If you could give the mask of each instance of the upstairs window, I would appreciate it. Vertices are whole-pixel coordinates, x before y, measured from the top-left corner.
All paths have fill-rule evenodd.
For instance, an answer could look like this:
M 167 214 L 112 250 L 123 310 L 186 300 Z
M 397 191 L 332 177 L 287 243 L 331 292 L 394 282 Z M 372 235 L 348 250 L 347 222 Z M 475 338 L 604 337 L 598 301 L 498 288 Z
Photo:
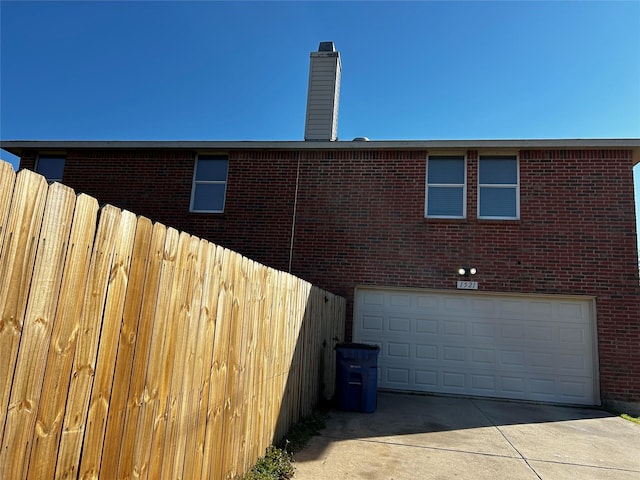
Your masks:
M 35 168 L 36 173 L 44 176 L 48 183 L 58 182 L 62 182 L 65 163 L 65 158 L 61 156 L 42 155 L 38 157 Z
M 429 218 L 466 218 L 466 164 L 464 156 L 429 156 L 427 163 L 427 180 L 425 216 Z
M 519 219 L 519 177 L 518 160 L 516 156 L 506 156 L 494 155 L 492 156 L 479 156 L 479 171 L 478 175 L 479 181 L 478 218 L 491 219 Z
M 199 155 L 196 161 L 192 190 L 190 211 L 194 212 L 213 213 L 222 213 L 224 209 L 228 169 L 228 157 L 225 155 Z

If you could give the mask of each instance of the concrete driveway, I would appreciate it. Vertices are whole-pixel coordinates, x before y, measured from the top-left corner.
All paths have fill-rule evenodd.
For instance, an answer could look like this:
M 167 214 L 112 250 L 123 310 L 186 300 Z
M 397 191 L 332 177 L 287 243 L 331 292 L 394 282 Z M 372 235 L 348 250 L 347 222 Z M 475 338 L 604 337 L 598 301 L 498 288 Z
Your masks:
M 377 411 L 372 414 L 331 411 L 326 428 L 295 456 L 296 480 L 347 479 L 388 480 L 419 479 L 530 479 L 575 480 L 602 479 L 640 480 L 640 426 L 597 409 L 580 408 L 467 398 L 379 393 Z

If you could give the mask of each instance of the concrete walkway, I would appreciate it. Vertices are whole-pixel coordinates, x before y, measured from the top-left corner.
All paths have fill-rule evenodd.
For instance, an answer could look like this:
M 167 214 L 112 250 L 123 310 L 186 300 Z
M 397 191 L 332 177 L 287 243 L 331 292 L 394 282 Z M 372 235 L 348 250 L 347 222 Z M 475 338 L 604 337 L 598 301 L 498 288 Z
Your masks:
M 371 414 L 331 411 L 327 425 L 320 436 L 312 438 L 308 446 L 295 455 L 296 480 L 349 479 L 388 480 L 441 479 L 515 479 L 584 480 L 593 479 L 640 480 L 640 426 L 597 409 L 555 406 L 503 401 L 431 396 L 379 393 L 377 411 Z

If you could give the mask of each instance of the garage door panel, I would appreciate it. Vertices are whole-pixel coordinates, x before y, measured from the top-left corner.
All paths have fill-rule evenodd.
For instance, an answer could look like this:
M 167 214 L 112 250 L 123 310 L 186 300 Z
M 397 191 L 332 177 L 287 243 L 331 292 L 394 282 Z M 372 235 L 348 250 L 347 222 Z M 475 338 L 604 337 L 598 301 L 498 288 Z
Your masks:
M 589 393 L 590 387 L 590 378 L 585 378 L 580 381 L 572 377 L 564 377 L 559 383 L 562 396 L 569 402 L 579 400 Z
M 448 391 L 457 390 L 463 392 L 467 389 L 466 374 L 456 371 L 452 371 L 444 370 L 442 373 L 442 379 L 443 385 Z
M 465 348 L 461 347 L 449 346 L 445 346 L 443 349 L 443 360 L 446 362 L 455 362 L 457 363 L 466 361 L 466 353 Z
M 521 398 L 520 395 L 523 395 L 525 388 L 525 382 L 522 377 L 508 376 L 502 376 L 500 379 L 500 385 L 501 387 L 499 391 L 503 393 L 505 397 L 512 398 Z
M 533 341 L 552 342 L 554 334 L 554 329 L 552 325 L 539 325 L 535 326 L 527 326 L 527 336 L 529 340 Z
M 553 368 L 554 364 L 554 357 L 553 353 L 538 353 L 534 352 L 529 354 L 529 363 L 530 367 L 547 369 Z
M 385 347 L 387 347 L 385 351 L 387 356 L 391 358 L 396 358 L 409 359 L 411 347 L 409 343 L 392 342 L 388 342 Z
M 554 379 L 550 378 L 536 378 L 535 376 L 529 379 L 530 390 L 533 394 L 553 396 L 556 390 L 555 387 L 555 383 Z
M 404 389 L 409 386 L 410 370 L 409 368 L 397 368 L 389 367 L 384 370 L 385 375 L 383 376 L 384 382 L 393 388 L 400 388 Z
M 384 332 L 384 316 L 380 315 L 374 315 L 368 314 L 362 316 L 361 321 L 361 330 L 364 332 L 369 331 L 380 332 Z
M 445 297 L 443 303 L 441 307 L 443 311 L 451 312 L 452 314 L 457 312 L 461 313 L 467 311 L 468 303 L 467 299 L 461 298 L 449 297 Z
M 438 346 L 433 344 L 415 344 L 415 356 L 416 360 L 423 361 L 428 361 L 437 360 L 438 356 Z
M 489 318 L 494 317 L 498 310 L 498 303 L 494 299 L 486 298 L 474 298 L 469 300 L 470 309 L 478 314 L 479 318 Z
M 495 368 L 496 364 L 496 352 L 492 349 L 472 348 L 472 352 L 471 357 L 473 364 L 486 366 L 488 367 Z
M 439 322 L 434 319 L 423 319 L 421 318 L 416 320 L 416 327 L 415 332 L 418 334 L 437 334 L 438 330 Z
M 403 311 L 412 311 L 412 296 L 409 294 L 392 294 L 388 296 L 388 304 L 394 309 L 392 310 L 400 312 Z
M 450 336 L 466 336 L 466 331 L 467 323 L 463 321 L 459 320 L 447 320 L 444 324 L 444 334 Z
M 549 301 L 528 301 L 526 304 L 526 313 L 527 317 L 540 318 L 538 319 L 550 318 L 554 315 L 553 313 L 554 307 L 554 303 Z
M 471 374 L 471 387 L 474 392 L 483 392 L 488 395 L 494 394 L 497 384 L 497 380 L 495 375 L 491 375 Z
M 564 322 L 568 322 L 572 321 L 578 323 L 582 323 L 582 319 L 584 318 L 586 311 L 586 307 L 584 304 L 576 302 L 563 302 L 558 305 L 558 317 L 564 321 Z
M 522 300 L 518 299 L 514 299 L 512 300 L 504 300 L 499 303 L 499 307 L 500 313 L 502 317 L 521 318 L 526 316 L 526 305 Z
M 524 340 L 528 337 L 525 336 L 525 325 L 507 324 L 501 324 L 500 327 L 500 337 L 508 341 L 508 342 L 512 342 L 515 340 Z
M 408 318 L 391 316 L 393 317 L 389 317 L 389 330 L 392 332 L 397 332 L 408 333 L 412 331 L 411 324 L 412 326 L 412 320 Z
M 388 293 L 381 289 L 357 290 L 354 323 L 354 341 L 379 344 L 381 348 L 379 360 L 379 388 L 473 395 L 587 404 L 596 404 L 594 344 L 590 300 L 534 296 L 518 297 L 495 295 L 453 294 L 413 292 Z
M 438 387 L 437 376 L 438 378 L 438 372 L 434 370 L 429 370 L 415 369 L 415 391 L 432 391 Z
M 494 323 L 476 322 L 471 322 L 471 333 L 475 340 L 476 341 L 485 341 L 494 342 L 496 337 L 496 326 Z
M 578 372 L 588 372 L 590 365 L 587 365 L 587 362 L 585 356 L 580 354 L 559 354 L 558 357 L 559 370 L 560 369 Z
M 564 327 L 560 326 L 558 329 L 558 337 L 559 341 L 569 345 L 574 345 L 578 348 L 583 348 L 581 347 L 586 346 L 589 341 L 589 334 L 584 327 Z
M 505 350 L 500 352 L 500 367 L 509 368 L 517 367 L 518 370 L 522 369 L 526 365 L 525 358 L 525 353 L 522 351 L 513 351 Z

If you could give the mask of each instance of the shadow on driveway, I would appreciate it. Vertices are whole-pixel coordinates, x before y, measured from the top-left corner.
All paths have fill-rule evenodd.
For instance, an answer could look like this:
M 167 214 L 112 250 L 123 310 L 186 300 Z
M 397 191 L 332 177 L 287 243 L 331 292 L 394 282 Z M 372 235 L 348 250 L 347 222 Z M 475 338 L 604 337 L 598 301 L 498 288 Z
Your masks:
M 332 411 L 321 436 L 314 437 L 307 447 L 295 455 L 297 479 L 321 479 L 364 478 L 372 480 L 435 478 L 512 479 L 640 479 L 640 426 L 598 409 L 455 397 L 378 393 L 378 409 L 372 414 Z

